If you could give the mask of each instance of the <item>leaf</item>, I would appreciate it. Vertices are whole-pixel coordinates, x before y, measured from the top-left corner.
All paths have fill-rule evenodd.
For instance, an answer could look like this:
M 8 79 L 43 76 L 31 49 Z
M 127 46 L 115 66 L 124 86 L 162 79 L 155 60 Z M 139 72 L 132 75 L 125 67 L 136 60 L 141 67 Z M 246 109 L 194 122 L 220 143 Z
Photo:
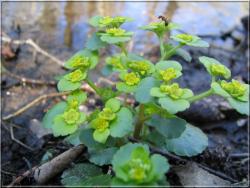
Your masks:
M 201 153 L 205 150 L 208 145 L 208 139 L 206 135 L 198 128 L 192 125 L 188 124 L 187 124 L 185 130 L 179 138 L 169 139 L 166 140 L 166 149 L 171 152 L 175 153 L 177 155 L 183 156 L 187 156 L 189 157 L 197 155 Z
M 128 108 L 122 107 L 118 113 L 117 112 L 117 116 L 115 120 L 111 122 L 110 127 L 110 132 L 112 137 L 122 137 L 128 134 L 132 131 L 133 131 L 133 118 L 132 114 Z
M 81 82 L 76 82 L 74 83 L 69 81 L 64 78 L 63 78 L 58 82 L 57 87 L 59 91 L 70 91 L 75 90 L 79 88 L 80 88 L 81 84 Z
M 182 58 L 188 62 L 191 62 L 192 58 L 189 52 L 183 49 L 180 48 L 176 50 L 175 55 L 181 56 Z
M 159 61 L 155 66 L 156 69 L 159 70 L 164 70 L 168 68 L 173 68 L 180 71 L 182 70 L 182 67 L 180 63 L 176 61 L 172 60 L 169 60 L 165 61 Z
M 114 98 L 109 99 L 106 103 L 105 106 L 105 107 L 110 108 L 113 112 L 117 112 L 120 108 L 121 104 L 119 100 Z
M 219 83 L 215 82 L 212 82 L 211 87 L 213 89 L 214 93 L 215 93 L 223 97 L 227 97 L 225 98 L 230 97 L 231 97 L 230 94 L 229 94 L 221 87 Z
M 66 123 L 63 118 L 62 115 L 57 115 L 54 119 L 54 121 L 52 127 L 53 134 L 55 137 L 60 136 L 66 136 L 66 135 L 74 133 L 77 129 L 78 128 L 77 124 L 70 124 L 72 125 L 66 124 Z
M 163 148 L 161 147 L 165 146 L 165 142 L 166 138 L 161 134 L 157 131 L 156 130 L 152 130 L 150 133 L 150 134 L 147 135 L 146 140 L 151 143 L 152 143 L 156 146 L 160 148 Z
M 129 159 L 130 161 L 130 156 L 133 150 L 137 148 L 138 147 L 143 147 L 148 153 L 149 151 L 149 150 L 148 146 L 144 144 L 133 143 L 129 143 L 123 146 L 117 151 L 113 157 L 112 161 L 112 165 L 114 170 L 116 173 L 116 177 L 120 178 L 126 181 L 127 179 L 128 174 L 125 172 L 124 171 L 121 167 L 125 165 L 124 164 L 128 163 Z
M 83 128 L 82 126 L 79 130 L 68 136 L 64 139 L 67 143 L 68 142 L 73 145 L 76 146 L 81 144 L 81 142 L 79 138 L 81 130 L 85 129 Z
M 94 27 L 98 27 L 99 25 L 99 20 L 103 17 L 101 16 L 94 16 L 89 20 L 89 24 Z
M 94 165 L 86 163 L 78 163 L 80 164 L 76 164 L 71 168 L 64 171 L 61 177 L 62 178 L 61 183 L 66 186 L 68 187 L 71 186 L 80 186 L 81 182 L 88 179 L 94 176 L 97 176 L 102 174 L 102 170 L 98 167 Z
M 80 90 L 76 90 L 74 91 L 67 97 L 67 101 L 69 101 L 74 100 L 74 99 L 78 101 L 79 103 L 80 104 L 86 101 L 87 97 L 87 94 L 84 92 Z
M 233 98 L 227 98 L 228 101 L 231 106 L 238 112 L 242 114 L 250 116 L 249 115 L 249 101 L 243 102 Z
M 80 131 L 79 140 L 80 138 L 81 143 L 88 147 L 88 148 L 93 149 L 101 149 L 105 147 L 105 145 L 97 142 L 93 139 L 93 130 L 91 129 L 84 129 Z
M 109 148 L 108 148 L 100 150 L 96 150 L 94 149 L 89 151 L 90 156 L 89 161 L 95 164 L 100 166 L 105 165 L 111 164 L 111 159 L 112 161 L 113 156 L 118 149 L 119 148 L 113 147 Z
M 118 91 L 112 91 L 114 90 L 110 87 L 106 87 L 104 88 L 98 88 L 100 95 L 104 102 L 105 101 L 106 101 L 110 99 L 115 97 L 121 93 Z
M 81 186 L 93 186 L 98 187 L 107 186 L 111 184 L 111 180 L 112 176 L 107 174 L 103 174 L 101 175 L 96 176 L 92 177 L 89 177 L 88 179 L 80 181 L 79 184 Z
M 113 72 L 112 66 L 110 65 L 104 65 L 104 66 L 101 70 L 101 74 L 105 77 L 106 77 L 112 74 Z
M 175 113 L 183 111 L 190 107 L 190 103 L 187 100 L 183 99 L 174 100 L 167 96 L 164 98 L 159 98 L 159 100 L 158 100 L 160 105 L 170 113 L 175 114 Z
M 93 33 L 91 37 L 87 40 L 86 44 L 86 48 L 90 49 L 91 50 L 99 50 L 101 48 L 105 47 L 107 44 L 100 39 L 100 35 L 99 37 L 96 33 L 97 32 Z
M 183 132 L 184 130 L 185 132 L 187 122 L 186 121 L 182 119 L 177 117 L 171 118 L 164 118 L 157 115 L 150 118 L 152 119 L 146 122 L 151 125 L 153 127 L 162 135 L 169 139 L 180 137 Z
M 137 85 L 131 86 L 128 85 L 123 82 L 118 82 L 116 85 L 117 90 L 120 91 L 127 93 L 131 93 L 135 91 L 137 87 Z
M 105 144 L 107 139 L 108 139 L 108 138 L 110 134 L 110 130 L 108 129 L 105 130 L 101 132 L 97 130 L 94 131 L 93 136 L 94 140 L 101 143 Z
M 209 47 L 209 43 L 206 42 L 206 41 L 199 39 L 199 40 L 186 44 L 190 46 L 199 47 L 208 48 Z
M 145 77 L 147 78 L 142 79 L 137 88 L 135 91 L 135 97 L 137 101 L 143 104 L 151 102 L 153 99 L 153 98 L 150 94 L 151 88 L 159 84 L 159 80 L 158 82 L 155 78 L 151 77 Z
M 153 163 L 153 168 L 151 173 L 158 176 L 154 177 L 157 180 L 164 178 L 165 173 L 169 170 L 170 166 L 166 158 L 158 154 L 153 154 L 151 157 L 152 165 Z
M 54 118 L 58 115 L 63 113 L 65 110 L 67 106 L 67 103 L 65 102 L 59 102 L 50 109 L 47 112 L 43 118 L 42 123 L 45 128 L 51 129 L 52 127 Z
M 102 37 L 101 35 L 101 40 L 104 42 L 106 42 L 110 44 L 116 44 L 129 41 L 131 38 L 132 37 L 123 36 L 125 37 L 117 37 L 105 35 L 103 35 Z
M 152 89 L 151 87 L 150 94 L 151 96 L 158 97 L 164 97 L 167 95 L 161 92 L 159 87 L 153 87 Z

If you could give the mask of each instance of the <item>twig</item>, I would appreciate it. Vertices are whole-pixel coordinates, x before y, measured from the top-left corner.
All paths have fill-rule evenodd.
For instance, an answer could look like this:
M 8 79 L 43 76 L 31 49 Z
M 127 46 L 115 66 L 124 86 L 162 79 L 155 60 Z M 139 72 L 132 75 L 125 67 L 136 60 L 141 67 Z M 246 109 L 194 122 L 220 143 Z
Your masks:
M 31 84 L 46 85 L 50 85 L 55 86 L 56 84 L 56 82 L 54 81 L 49 81 L 37 80 L 24 77 L 14 74 L 8 71 L 5 71 L 5 73 L 14 78 L 21 81 L 22 82 Z
M 39 183 L 44 183 L 50 179 L 51 178 L 52 178 L 63 170 L 77 157 L 83 152 L 84 148 L 84 146 L 82 145 L 81 145 L 71 148 L 63 153 L 62 153 L 53 159 L 45 163 L 40 166 L 35 166 L 31 169 L 28 170 L 21 175 L 19 176 L 10 183 L 7 187 L 12 187 L 16 185 L 16 184 L 20 184 L 21 181 L 27 177 L 32 176 L 34 175 L 34 179 Z
M 55 97 L 66 95 L 70 93 L 71 92 L 62 92 L 60 93 L 52 93 L 43 95 L 35 99 L 21 108 L 17 111 L 8 115 L 3 117 L 2 119 L 4 120 L 8 120 L 14 117 L 19 115 L 35 105 L 45 99 Z
M 64 62 L 60 60 L 51 54 L 42 49 L 42 48 L 35 43 L 32 39 L 22 40 L 13 40 L 10 38 L 6 36 L 2 36 L 1 39 L 3 42 L 12 43 L 18 45 L 26 45 L 24 44 L 32 46 L 36 51 L 51 59 L 53 61 L 57 63 L 58 65 L 63 66 L 64 64 Z
M 1 169 L 1 173 L 3 173 L 7 175 L 13 176 L 17 175 L 11 172 L 6 171 Z
M 9 132 L 10 132 L 11 139 L 15 142 L 19 144 L 25 148 L 31 151 L 34 151 L 34 149 L 20 141 L 21 140 L 16 139 L 14 135 L 14 131 L 13 127 L 16 127 L 12 124 L 10 124 L 10 129 L 8 129 L 6 125 L 5 126 L 4 122 L 1 121 L 1 124 L 3 127 L 4 128 Z
M 12 187 L 16 184 L 20 184 L 21 181 L 25 178 L 31 175 L 32 175 L 36 168 L 37 170 L 38 166 L 34 166 L 32 169 L 25 172 L 21 175 L 19 176 L 10 183 L 7 187 Z

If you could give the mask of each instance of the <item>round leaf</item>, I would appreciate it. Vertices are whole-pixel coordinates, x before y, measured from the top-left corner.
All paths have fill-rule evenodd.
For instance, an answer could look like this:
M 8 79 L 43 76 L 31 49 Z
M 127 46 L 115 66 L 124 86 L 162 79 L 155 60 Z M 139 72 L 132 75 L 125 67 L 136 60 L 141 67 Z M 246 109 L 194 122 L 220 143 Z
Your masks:
M 205 149 L 208 145 L 208 139 L 206 135 L 198 128 L 189 124 L 187 124 L 185 130 L 179 138 L 169 139 L 166 140 L 166 149 L 171 152 L 175 153 L 177 155 L 183 156 L 187 156 L 189 157 L 197 155 L 204 151 Z
M 121 104 L 119 100 L 114 98 L 109 99 L 106 103 L 105 106 L 105 107 L 110 108 L 113 112 L 117 112 L 120 108 L 120 106 Z
M 182 68 L 181 64 L 176 61 L 170 60 L 166 61 L 161 61 L 156 64 L 155 67 L 157 70 L 164 70 L 168 68 L 173 68 L 180 71 L 182 70 Z
M 148 103 L 153 100 L 153 98 L 150 94 L 151 90 L 151 88 L 157 85 L 158 85 L 159 82 L 154 78 L 152 77 L 148 77 L 143 79 L 142 79 L 137 88 L 135 91 L 135 97 L 138 102 L 143 103 L 143 104 Z
M 58 136 L 64 136 L 74 133 L 77 129 L 79 127 L 75 124 L 66 124 L 66 123 L 61 115 L 59 115 L 55 117 L 54 120 L 52 127 L 53 134 L 55 137 Z
M 249 101 L 244 102 L 242 101 L 237 100 L 233 98 L 227 98 L 228 101 L 231 106 L 237 111 L 242 114 L 250 116 L 249 115 Z
M 111 122 L 110 127 L 110 132 L 112 137 L 122 137 L 128 134 L 132 131 L 133 131 L 133 118 L 132 114 L 128 108 L 122 107 L 118 113 L 117 112 L 117 116 L 115 120 Z
M 113 156 L 116 152 L 119 149 L 115 147 L 110 147 L 112 148 L 108 148 L 100 150 L 96 150 L 94 149 L 89 151 L 90 155 L 90 159 L 89 157 L 90 162 L 94 163 L 95 164 L 100 166 L 105 165 L 111 164 L 111 159 L 112 161 Z
M 45 128 L 51 129 L 52 127 L 54 118 L 58 115 L 63 113 L 65 110 L 67 106 L 67 103 L 65 102 L 59 102 L 50 109 L 47 112 L 43 118 L 42 123 Z
M 76 99 L 80 104 L 84 102 L 87 98 L 87 94 L 84 92 L 80 90 L 75 90 L 77 91 L 73 91 L 67 98 L 67 101 L 70 101 Z
M 187 109 L 188 107 L 189 109 L 190 104 L 187 100 L 183 99 L 174 100 L 167 96 L 165 98 L 161 98 L 158 100 L 160 105 L 170 113 L 175 114 L 175 113 L 183 111 Z
M 80 88 L 81 84 L 81 82 L 76 82 L 74 83 L 69 81 L 64 78 L 63 78 L 58 82 L 57 87 L 59 91 L 70 91 L 75 90 L 79 88 Z
M 130 93 L 135 91 L 137 87 L 138 86 L 130 86 L 122 82 L 118 82 L 116 85 L 117 90 L 120 91 L 127 93 Z
M 96 142 L 93 138 L 93 129 L 84 129 L 80 131 L 79 140 L 80 138 L 81 143 L 85 145 L 89 148 L 92 149 L 92 148 L 95 149 L 101 149 L 105 147 L 103 144 Z
M 169 139 L 180 137 L 181 133 L 182 134 L 184 130 L 185 132 L 187 122 L 186 121 L 182 119 L 177 117 L 171 118 L 165 118 L 158 116 L 153 116 L 152 119 L 147 122 L 148 124 L 152 126 L 162 135 Z
M 167 95 L 163 93 L 159 90 L 161 89 L 157 87 L 153 87 L 152 89 L 151 87 L 150 94 L 151 96 L 158 97 L 164 97 Z
M 96 34 L 96 33 L 92 33 L 94 34 L 88 39 L 86 43 L 86 47 L 91 50 L 99 50 L 101 48 L 106 46 L 106 43 L 101 40 L 100 38 L 101 37 Z

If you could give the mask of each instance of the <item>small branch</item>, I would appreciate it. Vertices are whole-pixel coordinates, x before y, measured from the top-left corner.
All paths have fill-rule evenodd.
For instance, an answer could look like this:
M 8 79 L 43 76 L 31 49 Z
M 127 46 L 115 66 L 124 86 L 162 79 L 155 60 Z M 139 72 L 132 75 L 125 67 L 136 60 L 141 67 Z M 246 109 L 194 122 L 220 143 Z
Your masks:
M 207 91 L 202 93 L 189 98 L 188 99 L 188 100 L 190 103 L 194 102 L 198 100 L 200 100 L 213 94 L 214 93 L 212 89 L 210 89 Z
M 140 104 L 139 108 L 139 112 L 136 124 L 135 126 L 134 135 L 133 135 L 135 139 L 139 139 L 140 138 L 140 134 L 143 127 L 145 117 L 144 116 L 144 105 L 142 104 Z
M 40 166 L 34 166 L 32 169 L 28 170 L 11 182 L 7 187 L 12 187 L 16 185 L 16 184 L 20 184 L 22 180 L 30 176 L 33 176 L 34 174 L 34 178 L 39 184 L 43 184 L 55 176 L 62 171 L 74 160 L 83 152 L 84 148 L 84 146 L 82 145 L 81 145 L 71 148 L 63 153 L 59 155 L 50 161 L 47 162 L 43 164 L 39 167 Z
M 42 49 L 42 48 L 35 43 L 32 39 L 22 40 L 13 40 L 10 38 L 6 36 L 7 37 L 2 36 L 1 39 L 3 42 L 12 43 L 18 45 L 26 45 L 24 44 L 32 46 L 36 51 L 42 54 L 58 64 L 58 65 L 63 66 L 64 64 L 64 62 L 60 60 L 51 54 Z
M 5 72 L 7 75 L 12 77 L 18 80 L 19 80 L 24 83 L 34 84 L 41 85 L 48 85 L 55 86 L 56 84 L 56 82 L 54 81 L 49 81 L 37 80 L 24 77 L 14 74 L 8 71 L 5 71 Z
M 8 115 L 3 117 L 2 119 L 4 120 L 8 120 L 16 116 L 17 116 L 26 111 L 30 108 L 32 107 L 43 100 L 48 98 L 57 97 L 69 94 L 71 92 L 62 92 L 60 93 L 52 93 L 43 95 L 35 99 L 21 108 L 17 111 Z

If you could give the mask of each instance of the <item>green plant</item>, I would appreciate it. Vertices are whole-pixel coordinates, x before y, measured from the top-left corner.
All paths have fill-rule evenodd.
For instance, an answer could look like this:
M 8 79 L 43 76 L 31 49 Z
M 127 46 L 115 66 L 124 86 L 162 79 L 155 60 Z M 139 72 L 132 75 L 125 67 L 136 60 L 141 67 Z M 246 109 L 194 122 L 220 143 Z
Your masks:
M 178 44 L 164 42 L 164 37 L 170 30 L 179 28 L 176 24 L 162 21 L 150 24 L 141 28 L 155 33 L 159 37 L 161 57 L 158 62 L 153 63 L 141 56 L 126 51 L 126 44 L 131 38 L 133 33 L 120 28 L 122 24 L 132 20 L 130 18 L 120 17 L 106 17 L 96 16 L 90 19 L 90 24 L 98 29 L 88 40 L 85 49 L 77 53 L 65 63 L 65 67 L 70 71 L 58 81 L 58 91 L 69 92 L 66 101 L 58 103 L 47 112 L 43 120 L 44 127 L 52 129 L 54 136 L 63 136 L 70 135 L 65 139 L 73 144 L 84 144 L 88 149 L 89 161 L 99 166 L 112 164 L 115 177 L 111 178 L 110 175 L 103 175 L 98 167 L 88 164 L 80 164 L 72 169 L 66 170 L 63 176 L 62 183 L 66 185 L 97 185 L 102 181 L 109 185 L 154 185 L 167 184 L 165 173 L 170 169 L 166 158 L 158 154 L 150 154 L 149 146 L 152 145 L 181 156 L 192 156 L 200 154 L 207 146 L 208 138 L 200 129 L 188 123 L 175 114 L 185 110 L 194 102 L 200 100 L 211 95 L 218 95 L 224 97 L 232 107 L 242 114 L 249 115 L 249 86 L 236 80 L 227 81 L 231 76 L 230 70 L 225 66 L 213 58 L 203 56 L 198 59 L 205 67 L 207 71 L 211 76 L 211 87 L 208 91 L 195 95 L 190 89 L 181 87 L 175 80 L 182 76 L 182 65 L 176 61 L 168 60 L 174 55 L 180 55 L 186 60 L 191 60 L 189 53 L 180 48 L 184 46 L 209 47 L 208 43 L 196 36 L 185 34 L 179 34 L 169 37 Z M 118 74 L 120 80 L 116 84 L 116 90 L 97 87 L 88 77 L 91 70 L 95 68 L 99 61 L 99 50 L 109 44 L 115 45 L 121 52 L 106 58 L 103 70 L 104 74 Z M 80 89 L 83 82 L 88 83 L 104 103 L 103 109 L 97 109 L 88 116 L 78 109 L 87 100 L 87 94 Z M 121 101 L 117 96 L 132 94 L 139 105 L 134 108 L 125 101 Z M 129 143 L 132 137 L 141 143 Z M 86 175 L 80 173 L 82 167 L 84 172 L 90 170 Z

